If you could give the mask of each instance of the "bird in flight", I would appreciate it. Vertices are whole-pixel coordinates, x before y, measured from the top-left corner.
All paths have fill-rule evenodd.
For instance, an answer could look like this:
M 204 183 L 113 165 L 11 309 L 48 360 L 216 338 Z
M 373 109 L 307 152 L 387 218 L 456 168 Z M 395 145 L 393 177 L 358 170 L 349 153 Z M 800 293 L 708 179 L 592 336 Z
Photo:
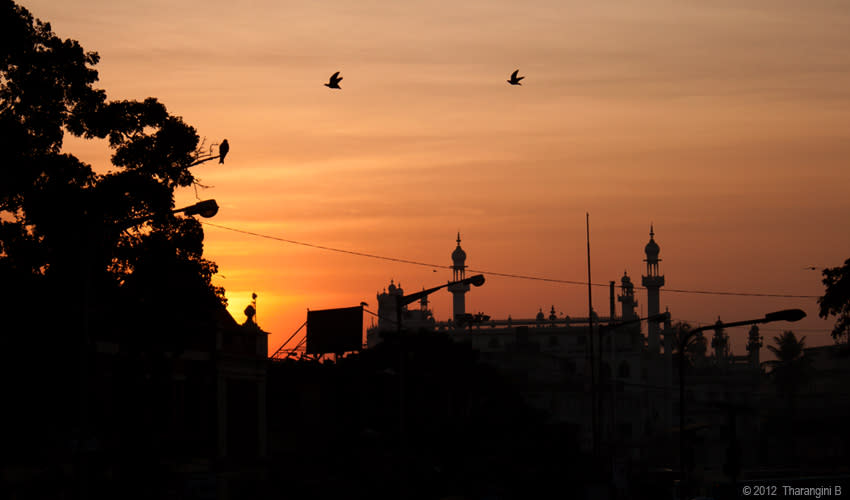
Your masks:
M 339 82 L 344 78 L 340 77 L 339 77 L 339 71 L 330 76 L 329 82 L 324 84 L 326 86 L 332 89 L 341 89 L 340 85 L 339 87 Z
M 522 76 L 518 77 L 518 71 L 520 70 L 516 69 L 511 75 L 511 79 L 506 81 L 512 85 L 521 85 L 520 81 L 526 77 Z
M 219 158 L 219 163 L 222 164 L 224 163 L 224 160 L 229 151 L 229 144 L 227 140 L 228 139 L 224 139 L 220 145 L 219 148 L 220 157 Z

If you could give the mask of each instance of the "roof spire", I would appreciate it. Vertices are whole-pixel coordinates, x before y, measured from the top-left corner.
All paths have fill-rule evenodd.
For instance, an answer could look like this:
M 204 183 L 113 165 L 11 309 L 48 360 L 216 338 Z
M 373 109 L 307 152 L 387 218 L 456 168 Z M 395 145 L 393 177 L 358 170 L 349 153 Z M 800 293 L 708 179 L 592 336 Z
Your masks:
M 459 247 L 460 245 L 461 240 L 459 231 L 458 230 L 457 237 L 457 243 Z
M 654 236 L 654 232 L 653 223 L 651 223 L 650 234 L 651 240 Z

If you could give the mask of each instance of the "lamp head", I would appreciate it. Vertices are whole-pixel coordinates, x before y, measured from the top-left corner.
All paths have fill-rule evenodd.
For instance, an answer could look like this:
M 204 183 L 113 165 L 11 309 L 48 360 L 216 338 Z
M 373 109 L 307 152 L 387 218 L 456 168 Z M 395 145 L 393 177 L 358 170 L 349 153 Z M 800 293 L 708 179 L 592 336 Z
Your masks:
M 765 314 L 765 322 L 782 321 L 796 322 L 806 317 L 806 313 L 800 309 L 788 309 Z
M 199 215 L 205 218 L 210 218 L 216 215 L 219 208 L 215 200 L 205 200 L 197 203 L 182 210 L 185 215 Z
M 474 286 L 479 287 L 483 285 L 485 281 L 485 279 L 484 275 L 480 274 L 471 277 L 463 280 L 463 284 L 464 283 L 472 284 Z

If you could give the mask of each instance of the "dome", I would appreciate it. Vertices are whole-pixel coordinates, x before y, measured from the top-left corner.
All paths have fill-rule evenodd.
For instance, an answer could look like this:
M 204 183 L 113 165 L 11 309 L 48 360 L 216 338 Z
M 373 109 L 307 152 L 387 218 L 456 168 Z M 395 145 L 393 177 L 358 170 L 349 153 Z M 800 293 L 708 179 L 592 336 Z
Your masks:
M 650 236 L 650 240 L 647 244 L 645 248 L 645 252 L 648 260 L 656 260 L 660 252 L 660 248 L 658 244 L 654 240 L 654 231 L 651 225 Z
M 660 252 L 660 248 L 658 244 L 652 238 L 647 244 L 645 248 L 645 252 L 648 257 L 657 257 Z
M 632 285 L 630 277 L 625 273 L 621 279 L 621 282 L 623 287 L 631 287 Z
M 465 262 L 466 256 L 465 252 L 460 246 L 460 236 L 458 232 L 457 245 L 456 249 L 452 253 L 452 259 L 455 265 L 461 265 Z
M 396 287 L 391 279 L 391 282 L 388 288 L 388 292 L 391 294 L 395 292 L 396 288 Z
M 452 258 L 455 263 L 462 263 L 464 262 L 466 258 L 466 254 L 464 250 L 458 245 L 454 251 L 452 253 Z

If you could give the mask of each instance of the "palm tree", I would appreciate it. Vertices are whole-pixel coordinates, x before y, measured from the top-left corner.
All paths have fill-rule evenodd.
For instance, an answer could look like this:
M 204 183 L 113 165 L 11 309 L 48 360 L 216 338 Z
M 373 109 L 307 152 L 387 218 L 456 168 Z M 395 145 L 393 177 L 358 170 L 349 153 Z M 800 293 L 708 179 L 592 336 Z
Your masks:
M 682 336 L 687 334 L 687 332 L 691 330 L 692 326 L 688 322 L 682 321 L 678 321 L 672 325 L 673 337 L 673 352 L 678 352 L 680 340 Z
M 685 354 L 693 367 L 698 365 L 698 358 L 704 357 L 705 354 L 707 341 L 700 331 L 697 334 L 689 339 L 685 348 Z M 673 343 L 672 348 L 674 353 L 679 353 L 680 338 L 688 335 L 688 332 L 694 328 L 690 324 L 684 321 L 678 321 L 672 326 L 673 334 Z
M 800 386 L 807 381 L 810 366 L 809 361 L 804 355 L 805 341 L 805 336 L 798 339 L 792 331 L 785 331 L 779 336 L 773 338 L 775 346 L 767 346 L 777 359 L 768 363 L 772 368 L 771 374 L 778 390 L 783 396 L 793 398 Z
M 794 423 L 796 411 L 796 397 L 801 386 L 808 381 L 811 369 L 810 360 L 804 356 L 805 336 L 798 339 L 792 331 L 785 331 L 780 335 L 773 338 L 775 346 L 768 346 L 769 350 L 776 356 L 776 360 L 767 362 L 768 366 L 772 367 L 770 375 L 774 382 L 781 397 L 785 398 L 788 408 L 788 425 L 787 438 L 789 443 L 791 462 L 795 461 L 795 450 Z

